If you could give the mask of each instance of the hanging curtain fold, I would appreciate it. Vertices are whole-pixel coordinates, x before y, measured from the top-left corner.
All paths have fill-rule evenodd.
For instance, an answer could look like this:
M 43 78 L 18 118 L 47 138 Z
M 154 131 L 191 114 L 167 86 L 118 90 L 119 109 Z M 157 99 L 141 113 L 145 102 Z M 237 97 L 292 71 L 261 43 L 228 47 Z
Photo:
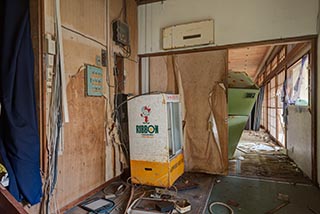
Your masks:
M 25 200 L 32 205 L 39 202 L 42 194 L 42 186 L 40 172 L 40 149 L 38 129 L 35 99 L 34 84 L 34 59 L 31 40 L 29 6 L 29 0 L 3 0 L 0 6 L 1 13 L 0 26 L 0 55 L 0 101 L 1 105 L 0 128 L 0 154 L 9 175 L 9 190 L 14 197 L 19 201 Z

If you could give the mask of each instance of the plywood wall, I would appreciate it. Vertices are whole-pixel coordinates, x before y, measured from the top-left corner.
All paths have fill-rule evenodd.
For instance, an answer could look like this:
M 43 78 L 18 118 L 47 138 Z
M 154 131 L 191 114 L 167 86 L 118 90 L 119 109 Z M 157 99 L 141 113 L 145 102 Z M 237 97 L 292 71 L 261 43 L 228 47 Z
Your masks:
M 122 1 L 116 0 L 61 0 L 61 20 L 64 27 L 62 30 L 64 50 L 65 66 L 65 72 L 67 83 L 67 93 L 70 118 L 70 122 L 64 125 L 63 137 L 64 141 L 63 153 L 59 156 L 58 171 L 58 182 L 56 190 L 56 198 L 60 208 L 66 205 L 84 195 L 120 173 L 120 155 L 118 149 L 113 146 L 108 134 L 109 128 L 113 122 L 111 116 L 113 109 L 113 96 L 114 90 L 104 82 L 105 92 L 105 97 L 89 97 L 85 96 L 84 64 L 96 65 L 96 56 L 101 55 L 101 49 L 106 49 L 108 53 L 108 67 L 103 67 L 104 79 L 110 79 L 110 85 L 114 85 L 112 67 L 113 69 L 113 52 L 121 51 L 112 41 L 112 32 L 109 27 L 114 17 L 118 17 L 122 7 Z M 127 0 L 128 22 L 130 26 L 132 56 L 130 61 L 125 59 L 125 67 L 127 76 L 125 86 L 126 93 L 136 93 L 137 68 L 138 68 L 136 61 L 137 57 L 137 22 L 136 18 L 137 10 L 135 0 Z M 54 7 L 54 0 L 45 0 L 44 6 L 45 22 L 45 33 L 49 33 L 55 36 L 54 16 L 55 12 Z M 47 107 L 49 104 L 50 96 L 47 92 L 48 97 L 47 102 Z
M 307 107 L 303 107 L 289 106 L 288 109 L 288 117 L 287 138 L 287 143 L 288 155 L 309 178 L 312 178 L 312 163 L 310 154 L 312 149 L 311 142 L 312 137 L 311 128 L 311 114 Z
M 317 72 L 317 92 L 317 96 L 318 96 L 316 100 L 317 104 L 317 119 L 316 117 L 317 123 L 317 143 L 316 141 L 317 147 L 317 164 L 318 182 L 320 188 L 320 84 L 320 74 L 319 70 L 320 66 L 320 38 L 319 40 L 320 35 L 320 31 L 318 31 L 317 50 L 317 68 L 318 68 L 316 72 Z M 318 6 L 318 11 L 320 11 L 320 3 Z M 320 18 L 318 15 L 318 23 L 320 23 Z
M 186 168 L 187 171 L 202 172 L 213 174 L 227 174 L 228 166 L 228 159 L 227 155 L 228 141 L 227 112 L 227 101 L 225 88 L 220 86 L 225 84 L 227 73 L 227 50 L 215 51 L 199 53 L 185 54 L 176 55 L 174 59 L 174 65 L 180 76 L 181 89 L 180 91 L 183 95 L 183 103 L 185 108 L 184 117 L 185 124 L 184 129 L 184 149 Z M 213 124 L 211 115 L 213 115 L 216 123 L 218 135 L 212 133 Z
M 178 90 L 177 79 L 175 75 L 173 63 L 173 56 L 169 55 L 169 56 L 150 57 L 149 67 L 150 75 L 149 73 L 150 84 L 149 82 L 150 88 L 150 92 L 154 92 L 156 91 L 161 92 L 174 93 L 178 93 Z
M 227 72 L 227 49 L 220 51 L 214 51 L 199 53 L 183 54 L 154 57 L 149 57 L 150 91 L 153 92 L 158 91 L 162 92 L 179 93 L 183 104 L 184 114 L 184 150 L 186 167 L 186 171 L 201 172 L 216 174 L 226 174 L 228 167 L 227 147 L 228 142 L 227 109 L 226 91 L 218 83 L 223 85 L 226 80 Z M 219 135 L 214 136 L 212 132 L 211 113 L 214 115 Z

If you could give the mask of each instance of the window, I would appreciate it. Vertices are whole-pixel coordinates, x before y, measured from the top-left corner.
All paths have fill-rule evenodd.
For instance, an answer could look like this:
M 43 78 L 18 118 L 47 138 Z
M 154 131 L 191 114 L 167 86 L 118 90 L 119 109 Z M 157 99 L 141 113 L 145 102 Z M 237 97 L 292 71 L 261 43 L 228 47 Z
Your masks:
M 285 48 L 282 48 L 279 54 L 279 63 L 283 61 L 285 58 Z
M 310 91 L 309 82 L 309 58 L 308 54 L 304 56 L 298 61 L 288 69 L 287 88 L 287 94 L 288 104 L 293 105 L 304 106 L 308 106 L 309 104 L 309 95 Z
M 283 115 L 284 97 L 284 92 L 283 87 L 285 79 L 285 72 L 284 70 L 280 72 L 277 77 L 277 113 L 277 135 L 276 137 L 279 142 L 284 146 L 285 144 L 285 123 Z

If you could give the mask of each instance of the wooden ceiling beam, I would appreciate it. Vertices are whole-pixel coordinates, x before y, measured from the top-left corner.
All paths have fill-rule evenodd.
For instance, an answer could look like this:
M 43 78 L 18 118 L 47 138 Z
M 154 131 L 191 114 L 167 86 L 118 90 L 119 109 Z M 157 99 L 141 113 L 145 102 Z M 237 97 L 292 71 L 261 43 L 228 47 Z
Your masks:
M 163 2 L 166 0 L 136 0 L 137 4 L 137 5 L 141 5 L 146 4 L 158 2 Z

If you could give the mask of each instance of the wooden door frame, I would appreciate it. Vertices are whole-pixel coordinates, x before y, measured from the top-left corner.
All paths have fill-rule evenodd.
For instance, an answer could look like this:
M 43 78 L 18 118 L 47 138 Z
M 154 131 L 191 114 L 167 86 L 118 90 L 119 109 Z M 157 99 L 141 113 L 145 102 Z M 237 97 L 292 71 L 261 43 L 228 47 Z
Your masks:
M 138 55 L 139 59 L 139 92 L 141 95 L 142 87 L 142 80 L 141 82 L 142 74 L 142 65 L 141 67 L 142 58 L 146 58 L 162 56 L 182 54 L 202 52 L 212 51 L 219 50 L 227 49 L 248 47 L 253 46 L 264 45 L 268 45 L 272 44 L 277 45 L 299 42 L 311 42 L 311 67 L 310 77 L 311 81 L 311 116 L 312 120 L 311 124 L 312 130 L 311 152 L 312 174 L 311 180 L 317 187 L 318 185 L 317 153 L 317 92 L 318 88 L 317 77 L 317 48 L 318 35 L 309 35 L 307 36 L 295 37 L 279 39 L 267 40 L 262 41 L 241 43 L 235 44 L 216 46 L 206 47 L 194 49 L 178 50 L 162 52 L 151 53 L 141 54 Z
M 38 121 L 38 128 L 40 140 L 40 162 L 41 170 L 44 174 L 46 172 L 47 164 L 47 159 L 46 136 L 46 74 L 46 69 L 44 57 L 45 52 L 44 47 L 44 0 L 29 0 L 30 6 L 30 15 L 31 29 L 32 39 L 34 54 L 34 68 L 35 86 L 36 102 Z

